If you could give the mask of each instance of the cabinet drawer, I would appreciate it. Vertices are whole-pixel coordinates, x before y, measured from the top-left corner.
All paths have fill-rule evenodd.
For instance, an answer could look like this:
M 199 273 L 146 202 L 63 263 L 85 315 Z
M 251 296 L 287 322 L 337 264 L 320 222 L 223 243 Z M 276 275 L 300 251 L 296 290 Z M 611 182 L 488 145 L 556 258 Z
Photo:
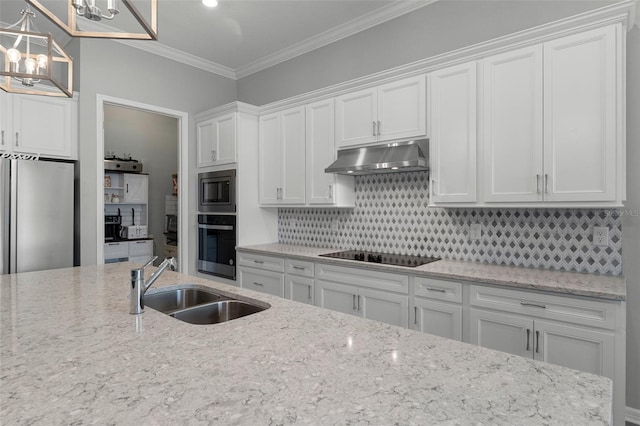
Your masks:
M 314 264 L 313 262 L 297 260 L 289 259 L 285 259 L 285 270 L 287 274 L 295 275 L 300 276 L 312 278 L 314 277 Z
M 129 257 L 142 256 L 147 256 L 151 257 L 153 253 L 153 240 L 141 240 L 139 241 L 131 241 L 127 244 L 129 244 Z
M 258 254 L 238 252 L 238 266 L 245 266 L 258 269 L 277 272 L 284 272 L 284 258 L 267 256 Z
M 408 276 L 383 272 L 376 270 L 369 270 L 357 268 L 353 268 L 330 265 L 318 264 L 316 269 L 317 275 L 315 279 L 335 282 L 337 283 L 354 285 L 362 287 L 371 288 L 408 294 Z
M 129 255 L 128 242 L 112 242 L 110 243 L 104 243 L 104 259 L 127 258 Z
M 284 276 L 282 273 L 278 273 L 267 271 L 253 270 L 249 268 L 239 268 L 239 275 L 241 287 L 281 297 L 284 297 Z
M 454 282 L 436 279 L 417 277 L 413 277 L 415 296 L 425 297 L 431 299 L 440 300 L 458 303 L 462 303 L 462 284 L 458 282 Z
M 584 325 L 611 329 L 615 328 L 615 305 L 609 302 L 576 298 L 564 296 L 559 296 L 485 286 L 470 285 L 470 305 L 475 306 L 522 314 L 532 317 L 552 319 Z

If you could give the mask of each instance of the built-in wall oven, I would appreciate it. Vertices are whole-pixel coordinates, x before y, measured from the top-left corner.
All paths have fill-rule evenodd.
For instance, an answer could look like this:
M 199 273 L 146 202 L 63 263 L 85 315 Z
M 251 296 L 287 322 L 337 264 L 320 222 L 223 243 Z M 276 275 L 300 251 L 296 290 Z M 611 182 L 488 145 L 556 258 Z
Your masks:
M 198 217 L 198 256 L 197 267 L 198 271 L 203 273 L 222 277 L 234 280 L 236 279 L 236 215 L 229 215 L 200 214 Z
M 232 213 L 236 212 L 236 169 L 226 170 L 213 172 L 199 173 L 198 177 L 199 187 L 198 193 L 199 197 L 198 211 L 202 213 Z

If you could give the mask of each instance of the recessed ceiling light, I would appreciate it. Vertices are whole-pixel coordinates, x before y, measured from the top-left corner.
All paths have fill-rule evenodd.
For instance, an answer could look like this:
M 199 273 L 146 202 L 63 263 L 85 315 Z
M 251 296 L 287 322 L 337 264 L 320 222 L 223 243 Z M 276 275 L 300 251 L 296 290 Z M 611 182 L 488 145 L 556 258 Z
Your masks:
M 218 1 L 216 0 L 202 0 L 202 2 L 205 6 L 210 7 L 215 7 L 218 5 Z

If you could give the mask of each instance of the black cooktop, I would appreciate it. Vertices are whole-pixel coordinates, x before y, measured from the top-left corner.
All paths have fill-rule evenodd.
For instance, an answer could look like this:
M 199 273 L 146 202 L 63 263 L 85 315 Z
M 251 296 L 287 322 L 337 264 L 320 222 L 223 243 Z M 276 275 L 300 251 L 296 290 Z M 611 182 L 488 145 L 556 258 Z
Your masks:
M 349 250 L 319 255 L 322 257 L 326 257 L 343 259 L 367 262 L 378 263 L 398 266 L 415 267 L 436 261 L 441 260 L 440 258 L 416 256 L 370 252 L 366 252 L 358 250 Z

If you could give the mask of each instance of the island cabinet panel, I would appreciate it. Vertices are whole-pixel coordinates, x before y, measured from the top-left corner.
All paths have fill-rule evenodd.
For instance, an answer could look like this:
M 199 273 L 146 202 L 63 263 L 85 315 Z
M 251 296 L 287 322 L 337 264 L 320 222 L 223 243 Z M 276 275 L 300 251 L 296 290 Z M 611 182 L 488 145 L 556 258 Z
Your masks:
M 346 285 L 328 281 L 318 280 L 316 283 L 316 304 L 320 307 L 348 314 L 360 316 L 357 307 L 357 298 L 358 288 L 354 286 Z

